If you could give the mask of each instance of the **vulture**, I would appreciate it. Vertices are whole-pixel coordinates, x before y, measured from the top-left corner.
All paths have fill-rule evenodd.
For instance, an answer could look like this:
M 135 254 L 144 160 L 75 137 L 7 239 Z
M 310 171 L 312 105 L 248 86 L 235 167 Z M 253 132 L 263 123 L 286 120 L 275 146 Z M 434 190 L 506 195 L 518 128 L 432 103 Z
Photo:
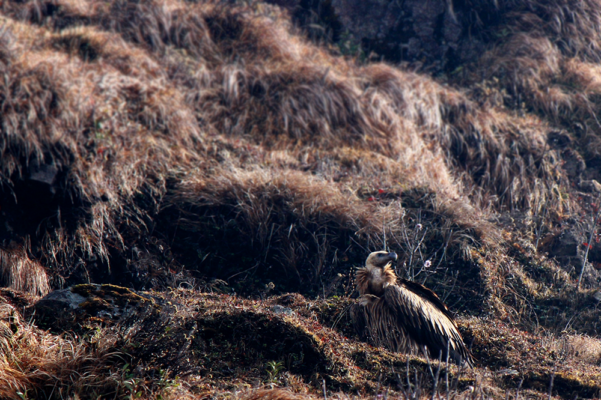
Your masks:
M 386 347 L 393 351 L 411 353 L 420 352 L 434 359 L 446 360 L 448 351 L 448 359 L 460 365 L 464 362 L 473 367 L 473 359 L 463 340 L 452 315 L 446 306 L 433 291 L 417 283 L 404 279 L 397 279 L 391 263 L 398 258 L 395 252 L 377 251 L 368 256 L 365 267 L 359 268 L 356 274 L 356 284 L 360 296 L 359 301 L 350 311 L 356 329 L 362 339 L 369 339 L 376 345 Z

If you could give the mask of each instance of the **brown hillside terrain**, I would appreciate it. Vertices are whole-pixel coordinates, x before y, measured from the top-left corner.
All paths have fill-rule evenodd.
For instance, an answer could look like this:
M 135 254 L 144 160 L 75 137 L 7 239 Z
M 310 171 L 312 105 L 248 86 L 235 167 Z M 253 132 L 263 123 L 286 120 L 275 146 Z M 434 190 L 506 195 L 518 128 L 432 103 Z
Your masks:
M 366 51 L 381 51 L 368 29 L 353 31 L 352 14 L 335 13 L 341 1 L 281 2 L 283 8 L 261 2 L 149 0 L 26 0 L 0 2 L 0 286 L 0 398 L 232 398 L 267 399 L 379 397 L 597 398 L 601 396 L 601 246 L 599 240 L 601 109 L 601 3 L 594 1 L 483 1 L 472 5 L 449 1 L 440 21 L 454 21 L 467 52 L 431 52 L 421 30 L 404 28 L 401 42 L 413 33 L 415 60 L 374 61 Z M 362 342 L 353 329 L 349 310 L 356 301 L 354 273 L 370 252 L 386 247 L 399 253 L 395 273 L 433 289 L 457 316 L 459 328 L 475 359 L 475 369 L 398 353 Z M 62 310 L 36 303 L 47 293 L 68 288 L 64 296 L 81 299 L 79 306 Z M 334 27 L 337 35 L 314 35 L 316 30 Z M 358 40 L 357 51 L 349 52 L 348 34 Z M 305 15 L 316 11 L 318 25 Z

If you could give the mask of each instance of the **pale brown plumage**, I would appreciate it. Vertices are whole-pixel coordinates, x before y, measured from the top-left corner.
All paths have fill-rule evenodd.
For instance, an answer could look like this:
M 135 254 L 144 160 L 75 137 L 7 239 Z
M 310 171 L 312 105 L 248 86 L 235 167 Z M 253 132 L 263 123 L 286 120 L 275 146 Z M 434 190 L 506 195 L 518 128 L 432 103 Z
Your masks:
M 352 310 L 355 325 L 360 335 L 371 340 L 377 345 L 383 346 L 395 351 L 413 353 L 418 351 L 428 355 L 432 358 L 446 360 L 448 347 L 450 360 L 460 364 L 464 361 L 471 366 L 473 361 L 469 351 L 465 345 L 449 310 L 434 292 L 417 283 L 397 278 L 391 266 L 398 255 L 382 251 L 369 254 L 365 267 L 358 269 L 356 276 L 357 288 L 361 296 L 358 303 Z

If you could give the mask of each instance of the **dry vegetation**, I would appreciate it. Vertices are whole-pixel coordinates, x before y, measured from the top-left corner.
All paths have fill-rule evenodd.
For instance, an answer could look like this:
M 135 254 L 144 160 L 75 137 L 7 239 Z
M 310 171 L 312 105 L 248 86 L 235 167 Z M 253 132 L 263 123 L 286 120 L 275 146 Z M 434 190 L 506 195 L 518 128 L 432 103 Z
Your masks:
M 601 252 L 592 241 L 582 287 L 576 287 L 589 237 L 596 239 L 596 219 L 600 203 L 601 125 L 597 119 L 601 105 L 601 3 L 592 0 L 540 2 L 481 2 L 474 10 L 497 9 L 495 23 L 481 28 L 489 39 L 486 53 L 458 73 L 441 78 L 380 63 L 363 63 L 307 41 L 280 8 L 259 2 L 80 0 L 30 0 L 0 2 L 0 283 L 7 288 L 0 296 L 0 398 L 205 398 L 265 398 L 383 396 L 418 398 L 448 392 L 460 397 L 548 396 L 567 398 L 601 396 L 601 314 L 597 297 Z M 459 325 L 475 353 L 478 369 L 468 371 L 361 344 L 350 329 L 347 310 L 353 299 L 352 269 L 363 262 L 368 252 L 387 246 L 401 254 L 397 271 L 431 287 L 461 317 Z M 111 283 L 146 291 L 178 306 L 173 317 L 150 311 L 112 325 L 93 318 L 66 327 L 41 330 L 30 305 L 51 290 L 88 282 Z M 258 388 L 287 387 L 287 392 L 260 392 Z M 567 249 L 566 231 L 575 240 Z

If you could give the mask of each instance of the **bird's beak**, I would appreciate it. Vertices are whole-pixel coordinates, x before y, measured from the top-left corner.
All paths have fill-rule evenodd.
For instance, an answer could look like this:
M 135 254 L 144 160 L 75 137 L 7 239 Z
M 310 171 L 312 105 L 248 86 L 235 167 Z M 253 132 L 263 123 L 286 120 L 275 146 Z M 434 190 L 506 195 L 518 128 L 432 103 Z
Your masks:
M 388 252 L 388 256 L 393 260 L 397 260 L 398 258 L 397 254 L 394 252 L 390 252 L 389 254 Z

